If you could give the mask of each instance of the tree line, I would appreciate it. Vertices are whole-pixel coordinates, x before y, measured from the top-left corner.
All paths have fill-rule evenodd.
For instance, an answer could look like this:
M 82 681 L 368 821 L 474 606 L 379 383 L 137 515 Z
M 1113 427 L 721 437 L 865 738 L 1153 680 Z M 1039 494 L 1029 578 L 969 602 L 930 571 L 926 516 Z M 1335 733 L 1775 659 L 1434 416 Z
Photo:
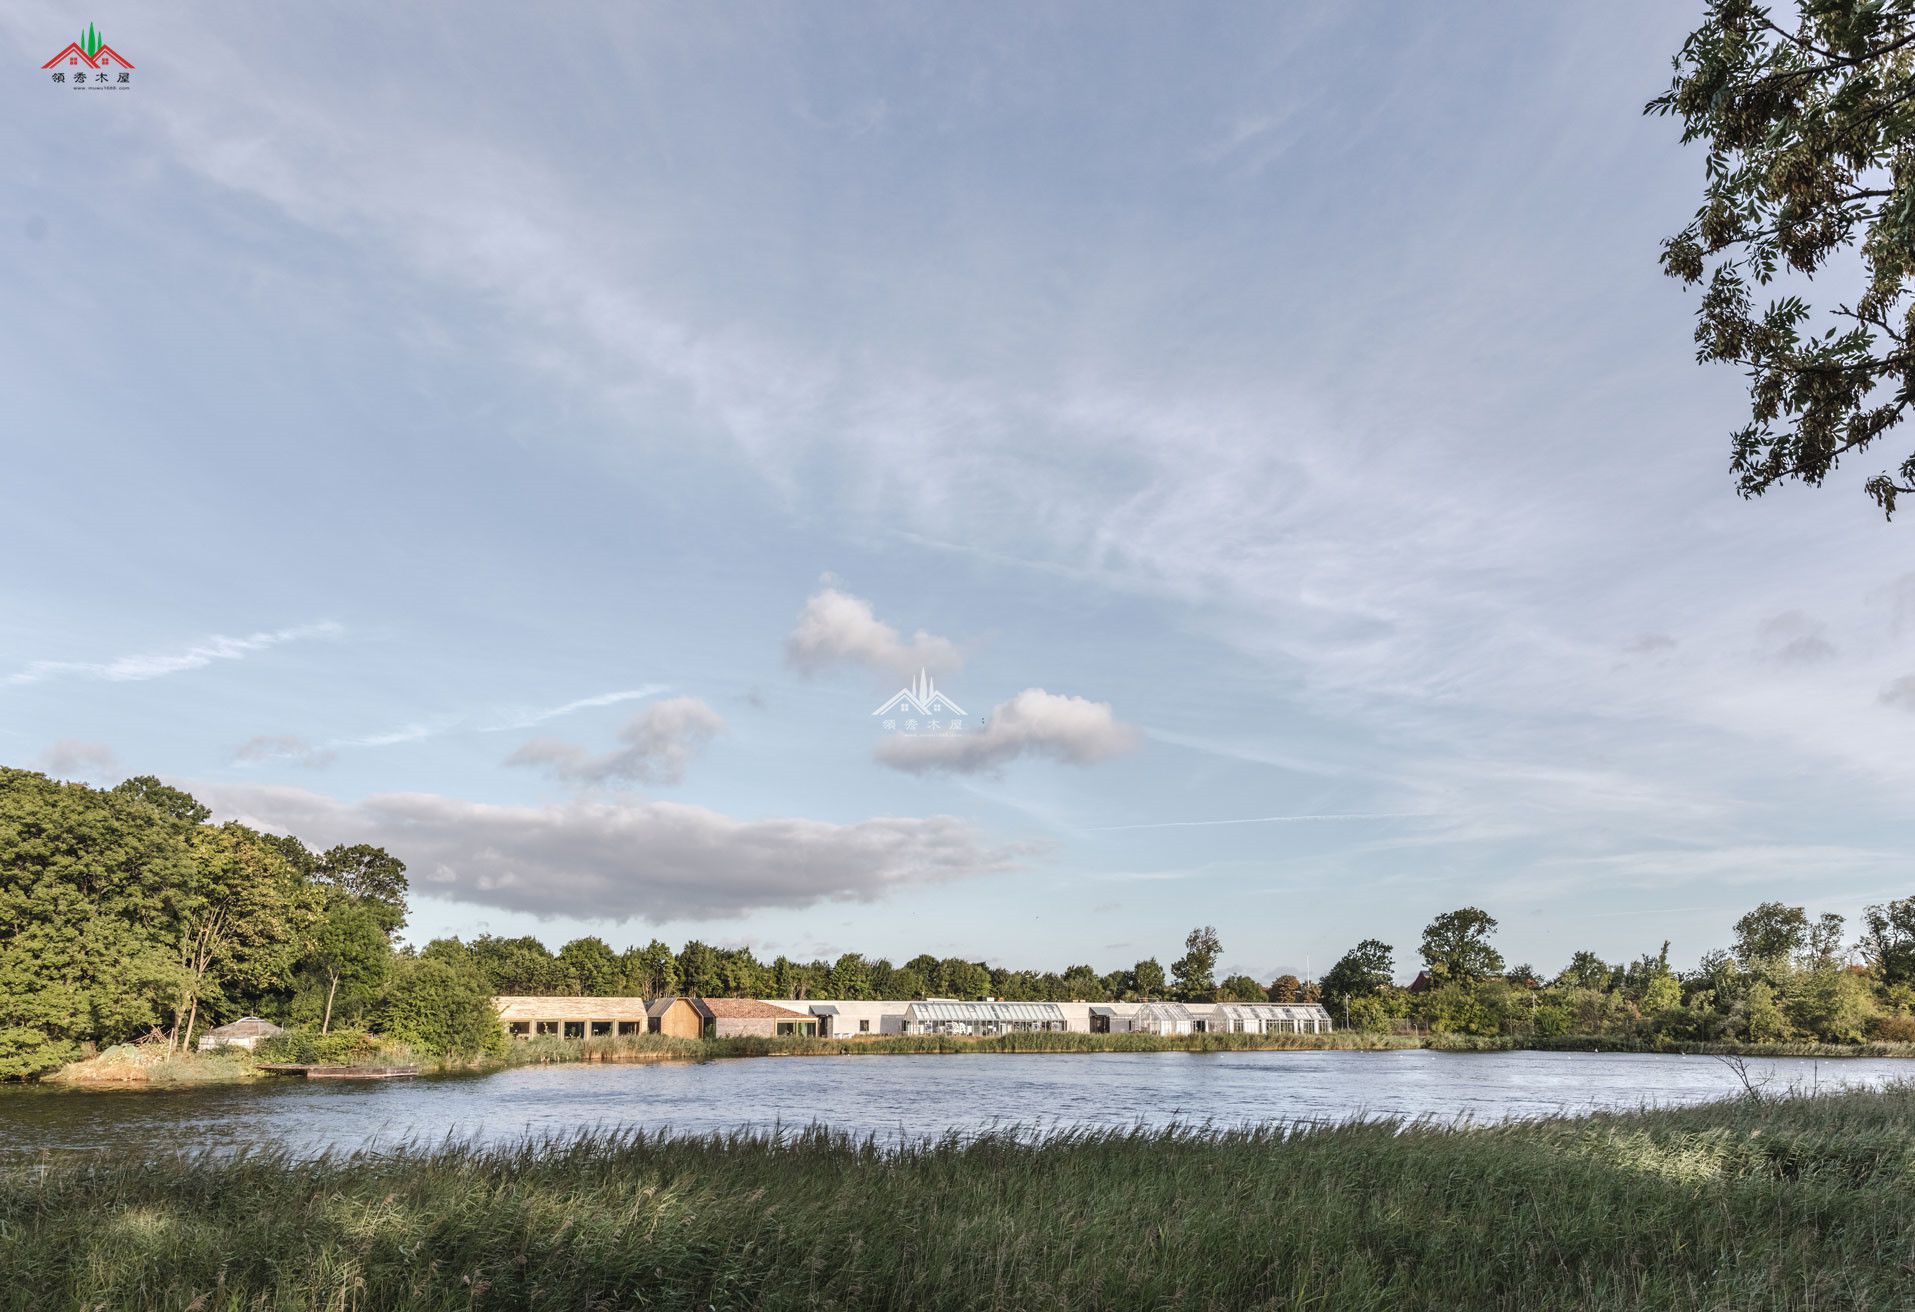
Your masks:
M 397 943 L 406 915 L 406 866 L 381 848 L 360 843 L 313 852 L 296 838 L 261 832 L 239 823 L 213 824 L 207 806 L 152 777 L 135 777 L 109 789 L 55 782 L 38 773 L 0 767 L 0 1079 L 50 1071 L 99 1046 L 143 1040 L 186 1052 L 209 1027 L 250 1013 L 324 1034 L 343 1028 L 376 1030 L 433 1056 L 478 1052 L 501 1042 L 485 982 L 476 974 L 416 955 Z
M 1694 970 L 1676 971 L 1669 963 L 1669 943 L 1632 961 L 1612 962 L 1591 951 L 1577 951 L 1562 970 L 1547 980 L 1528 964 L 1508 966 L 1492 941 L 1499 922 L 1480 908 L 1466 907 L 1438 916 L 1426 929 L 1417 952 L 1423 968 L 1408 988 L 1397 983 L 1393 947 L 1376 939 L 1365 940 L 1336 961 L 1321 981 L 1322 998 L 1337 1022 L 1374 1032 L 1413 1027 L 1436 1033 L 1550 1038 L 1577 1035 L 1653 1044 L 1692 1042 L 1915 1042 L 1915 896 L 1867 907 L 1853 941 L 1844 917 L 1775 901 L 1763 902 L 1733 923 L 1731 947 L 1706 952 Z
M 1473 1035 L 1602 1036 L 1631 1041 L 1915 1041 L 1915 897 L 1868 908 L 1854 942 L 1842 917 L 1769 902 L 1735 923 L 1732 948 L 1707 954 L 1692 972 L 1673 969 L 1667 951 L 1613 963 L 1585 950 L 1547 981 L 1528 965 L 1507 966 L 1494 944 L 1497 920 L 1473 906 L 1437 916 L 1419 943 L 1420 974 L 1402 985 L 1391 945 L 1366 938 L 1317 981 L 1216 976 L 1223 949 L 1215 927 L 1194 928 L 1168 968 L 1152 957 L 1102 974 L 1085 963 L 1043 972 L 923 953 L 900 964 L 847 952 L 830 961 L 761 960 L 748 948 L 654 941 L 617 952 L 599 937 L 576 938 L 552 952 L 536 937 L 441 938 L 418 948 L 402 942 L 408 886 L 402 860 L 368 843 L 311 850 L 297 838 L 211 820 L 210 810 L 189 794 L 146 776 L 101 789 L 0 766 L 0 1079 L 42 1074 L 103 1046 L 141 1040 L 188 1052 L 206 1028 L 252 1013 L 310 1035 L 380 1034 L 431 1056 L 468 1056 L 498 1050 L 505 1041 L 490 1000 L 497 994 L 818 998 L 905 1000 L 935 996 L 1040 1001 L 1322 1001 L 1338 1023 L 1377 1032 L 1403 1028 Z
M 553 953 L 536 936 L 439 939 L 427 944 L 420 955 L 478 971 L 499 994 L 657 997 L 681 994 L 720 997 L 907 1001 L 937 996 L 971 999 L 989 997 L 1013 1001 L 1285 1001 L 1314 1000 L 1314 990 L 1287 974 L 1266 985 L 1239 973 L 1218 982 L 1215 975 L 1222 947 L 1214 926 L 1191 930 L 1183 954 L 1167 968 L 1153 957 L 1104 974 L 1083 963 L 1058 972 L 994 967 L 985 962 L 921 954 L 901 964 L 848 952 L 832 960 L 796 961 L 782 954 L 765 963 L 748 947 L 723 948 L 694 940 L 675 950 L 661 939 L 617 952 L 596 935 L 574 939 Z

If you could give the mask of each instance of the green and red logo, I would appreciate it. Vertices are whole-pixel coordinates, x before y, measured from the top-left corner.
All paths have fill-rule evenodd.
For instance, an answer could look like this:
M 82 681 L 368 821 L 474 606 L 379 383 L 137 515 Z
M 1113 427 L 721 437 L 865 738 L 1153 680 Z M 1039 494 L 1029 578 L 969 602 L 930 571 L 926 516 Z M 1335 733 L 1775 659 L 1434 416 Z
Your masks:
M 116 88 L 130 85 L 130 73 L 134 65 L 103 40 L 91 22 L 78 41 L 72 42 L 42 66 L 43 70 L 51 70 L 54 82 L 68 82 L 79 87 Z

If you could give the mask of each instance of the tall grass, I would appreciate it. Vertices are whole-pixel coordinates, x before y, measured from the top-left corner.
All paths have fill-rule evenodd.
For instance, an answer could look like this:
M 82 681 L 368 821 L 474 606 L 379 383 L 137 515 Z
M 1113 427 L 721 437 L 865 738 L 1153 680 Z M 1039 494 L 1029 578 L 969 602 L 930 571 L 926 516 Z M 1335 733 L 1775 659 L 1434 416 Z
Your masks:
M 1333 1050 L 1385 1051 L 1424 1048 L 1455 1052 L 1500 1052 L 1517 1050 L 1682 1052 L 1692 1055 L 1741 1055 L 1773 1057 L 1915 1057 L 1915 1044 L 1878 1042 L 1851 1045 L 1702 1043 L 1647 1045 L 1596 1037 L 1511 1037 L 1384 1035 L 1349 1030 L 1323 1034 L 1208 1034 L 1174 1035 L 1034 1032 L 983 1038 L 931 1035 L 697 1039 L 677 1039 L 658 1035 L 565 1039 L 549 1036 L 513 1042 L 502 1058 L 482 1060 L 480 1067 L 567 1062 L 701 1061 L 736 1057 L 1044 1053 L 1278 1051 Z
M 735 1057 L 860 1055 L 972 1054 L 979 1053 L 1194 1052 L 1315 1049 L 1377 1050 L 1422 1047 L 1422 1039 L 1352 1032 L 1312 1035 L 1197 1034 L 1180 1036 L 1036 1032 L 981 1038 L 933 1035 L 848 1036 L 841 1038 L 792 1037 L 772 1038 L 742 1037 L 692 1040 L 653 1035 L 568 1039 L 547 1036 L 513 1042 L 500 1063 L 514 1065 L 577 1061 L 706 1060 Z
M 0 1172 L 0 1307 L 257 1309 L 486 1308 L 1360 1309 L 1907 1308 L 1915 1246 L 1915 1091 L 1903 1089 L 1469 1129 L 1427 1124 L 1348 1124 L 1329 1128 L 1083 1132 L 1041 1140 L 1011 1132 L 891 1148 L 822 1131 L 675 1139 L 636 1132 L 485 1148 L 448 1146 L 296 1162 L 269 1150 L 232 1159 L 68 1160 Z

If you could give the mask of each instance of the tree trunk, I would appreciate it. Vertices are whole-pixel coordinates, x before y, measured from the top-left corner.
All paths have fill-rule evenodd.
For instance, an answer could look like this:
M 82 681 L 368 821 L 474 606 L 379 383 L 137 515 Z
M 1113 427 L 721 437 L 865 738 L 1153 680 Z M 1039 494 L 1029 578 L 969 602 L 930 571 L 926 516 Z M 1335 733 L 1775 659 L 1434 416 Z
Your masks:
M 338 972 L 329 972 L 329 987 L 322 1024 L 322 1035 L 329 1034 L 330 1023 L 339 977 Z

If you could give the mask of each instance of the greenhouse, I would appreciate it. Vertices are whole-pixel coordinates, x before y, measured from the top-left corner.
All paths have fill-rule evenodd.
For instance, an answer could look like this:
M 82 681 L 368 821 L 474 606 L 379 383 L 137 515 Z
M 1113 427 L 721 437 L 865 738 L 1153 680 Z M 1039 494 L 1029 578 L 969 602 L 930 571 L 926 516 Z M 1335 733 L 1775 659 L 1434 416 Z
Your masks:
M 1057 1004 L 1032 1002 L 967 1002 L 938 1000 L 909 1004 L 903 1029 L 907 1033 L 940 1034 L 983 1036 L 1034 1031 L 1065 1031 L 1068 1027 L 1066 1016 Z
M 1219 1004 L 1220 1023 L 1217 1028 L 1226 1032 L 1258 1034 L 1329 1032 L 1332 1028 L 1328 1014 L 1318 1003 L 1284 1004 L 1265 1003 L 1231 1004 Z
M 1188 1035 L 1204 1028 L 1185 1005 L 1177 1002 L 1150 1002 L 1140 1007 L 1130 1020 L 1130 1032 L 1166 1035 Z

